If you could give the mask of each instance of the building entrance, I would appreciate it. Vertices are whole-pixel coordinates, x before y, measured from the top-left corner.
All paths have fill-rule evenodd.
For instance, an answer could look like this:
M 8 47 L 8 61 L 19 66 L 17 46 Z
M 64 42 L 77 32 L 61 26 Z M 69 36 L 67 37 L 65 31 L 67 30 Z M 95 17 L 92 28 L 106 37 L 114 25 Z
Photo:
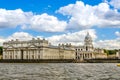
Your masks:
M 21 58 L 23 61 L 23 50 L 21 50 Z

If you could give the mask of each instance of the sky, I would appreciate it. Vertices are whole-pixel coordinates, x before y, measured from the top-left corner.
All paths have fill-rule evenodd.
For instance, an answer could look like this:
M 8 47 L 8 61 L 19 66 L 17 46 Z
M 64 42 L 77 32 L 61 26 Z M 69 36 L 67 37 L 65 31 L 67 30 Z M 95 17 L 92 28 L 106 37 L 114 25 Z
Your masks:
M 74 45 L 84 45 L 84 39 L 88 31 L 91 36 L 93 40 L 93 43 L 94 47 L 98 48 L 113 49 L 120 49 L 120 0 L 11 0 L 0 0 L 0 44 L 2 47 L 3 43 L 3 42 L 11 40 L 11 39 L 16 40 L 16 39 L 23 40 L 29 40 L 33 38 L 39 38 L 43 39 L 44 38 L 48 40 L 51 44 L 56 45 L 60 43 L 70 43 Z

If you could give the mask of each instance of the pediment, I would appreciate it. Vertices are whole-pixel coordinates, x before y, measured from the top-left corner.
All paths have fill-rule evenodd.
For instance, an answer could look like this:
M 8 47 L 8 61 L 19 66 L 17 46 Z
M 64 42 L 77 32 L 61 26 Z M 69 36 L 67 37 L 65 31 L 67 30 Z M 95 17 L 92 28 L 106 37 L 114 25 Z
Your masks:
M 27 47 L 35 47 L 37 46 L 32 44 Z
M 14 47 L 10 45 L 6 48 L 14 48 Z

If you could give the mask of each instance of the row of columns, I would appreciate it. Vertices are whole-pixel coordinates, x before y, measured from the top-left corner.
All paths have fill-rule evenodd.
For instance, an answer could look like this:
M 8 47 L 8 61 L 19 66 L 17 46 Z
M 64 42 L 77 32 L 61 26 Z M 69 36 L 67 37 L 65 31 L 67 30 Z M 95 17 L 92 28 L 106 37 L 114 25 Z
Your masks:
M 23 53 L 23 58 L 26 59 L 42 59 L 42 55 L 43 57 L 42 53 L 43 52 L 37 49 L 32 49 L 34 50 L 30 49 L 32 50 L 27 50 L 23 51 L 24 55 Z
M 42 59 L 42 51 L 39 49 L 34 49 L 22 50 L 18 49 L 20 50 L 4 50 L 3 57 L 3 59 L 23 59 L 21 58 L 26 59 Z
M 5 50 L 3 54 L 3 59 L 20 59 L 21 58 L 20 55 L 20 51 L 18 50 Z
M 76 53 L 76 59 L 83 59 L 81 60 L 86 59 L 92 59 L 93 57 L 92 53 Z

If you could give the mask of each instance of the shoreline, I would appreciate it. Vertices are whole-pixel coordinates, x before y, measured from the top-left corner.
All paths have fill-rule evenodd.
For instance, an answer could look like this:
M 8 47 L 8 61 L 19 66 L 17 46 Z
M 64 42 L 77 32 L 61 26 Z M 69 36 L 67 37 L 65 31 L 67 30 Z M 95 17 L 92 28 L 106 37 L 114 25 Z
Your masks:
M 87 59 L 82 61 L 73 59 L 42 59 L 36 60 L 38 59 L 35 60 L 31 59 L 27 60 L 15 59 L 14 60 L 10 59 L 5 59 L 7 60 L 3 59 L 5 60 L 1 59 L 0 62 L 1 63 L 120 63 L 120 59 Z

